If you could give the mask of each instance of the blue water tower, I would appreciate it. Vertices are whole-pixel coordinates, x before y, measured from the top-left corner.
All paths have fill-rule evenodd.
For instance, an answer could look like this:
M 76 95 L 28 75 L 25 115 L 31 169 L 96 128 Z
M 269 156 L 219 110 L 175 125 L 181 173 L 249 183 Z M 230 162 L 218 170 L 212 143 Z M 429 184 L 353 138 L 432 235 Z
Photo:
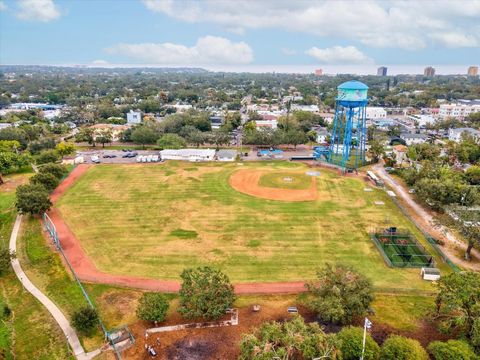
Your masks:
M 365 164 L 366 143 L 367 139 L 366 122 L 366 108 L 368 101 L 368 86 L 361 82 L 353 80 L 341 84 L 337 87 L 338 93 L 336 100 L 336 105 L 333 126 L 327 159 L 328 162 L 338 165 L 345 170 L 348 168 L 355 169 Z

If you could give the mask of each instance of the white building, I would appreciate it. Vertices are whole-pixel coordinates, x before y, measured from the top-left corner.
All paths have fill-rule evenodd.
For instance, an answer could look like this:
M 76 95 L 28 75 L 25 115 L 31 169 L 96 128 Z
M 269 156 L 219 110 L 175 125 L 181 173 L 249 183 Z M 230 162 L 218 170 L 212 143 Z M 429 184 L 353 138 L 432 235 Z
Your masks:
M 455 118 L 464 118 L 473 113 L 480 112 L 480 105 L 476 101 L 469 103 L 459 103 L 441 104 L 439 108 L 439 117 L 443 119 L 450 117 Z
M 320 128 L 314 131 L 316 131 L 316 142 L 320 144 L 323 143 L 325 143 L 329 134 L 326 128 Z
M 127 123 L 130 124 L 138 124 L 142 122 L 142 112 L 137 110 L 138 111 L 130 110 L 129 114 L 128 112 L 127 115 Z
M 237 155 L 237 151 L 236 150 L 222 149 L 217 152 L 217 160 L 223 162 L 232 162 L 236 159 Z
M 449 141 L 459 142 L 462 140 L 462 136 L 463 134 L 467 134 L 473 136 L 476 140 L 480 140 L 480 131 L 472 128 L 458 128 L 454 129 L 449 129 L 448 136 Z
M 409 115 L 408 118 L 413 121 L 418 123 L 419 128 L 420 127 L 424 127 L 428 124 L 432 124 L 436 122 L 437 120 L 434 116 L 430 115 L 424 115 L 426 114 L 420 115 L 415 114 L 413 115 Z
M 275 119 L 271 119 L 273 120 L 255 120 L 255 122 L 257 130 L 264 128 L 270 128 L 274 130 L 277 129 L 278 125 L 278 121 Z
M 181 160 L 194 162 L 205 161 L 210 161 L 214 160 L 215 155 L 216 151 L 212 149 L 168 149 L 160 151 L 161 159 L 164 160 Z
M 380 119 L 385 118 L 387 117 L 387 113 L 385 109 L 382 107 L 366 107 L 366 119 Z
M 405 141 L 405 142 L 408 146 L 416 144 L 421 144 L 426 142 L 428 138 L 428 136 L 424 134 L 408 133 L 400 133 L 400 138 Z
M 307 112 L 318 113 L 320 110 L 318 106 L 316 105 L 306 105 L 292 104 L 290 109 L 292 112 L 295 111 L 303 111 Z

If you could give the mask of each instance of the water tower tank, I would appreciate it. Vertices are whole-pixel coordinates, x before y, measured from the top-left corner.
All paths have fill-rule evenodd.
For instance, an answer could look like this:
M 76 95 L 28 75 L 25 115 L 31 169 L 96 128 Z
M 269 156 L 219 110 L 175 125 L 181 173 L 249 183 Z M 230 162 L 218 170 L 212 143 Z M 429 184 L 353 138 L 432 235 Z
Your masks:
M 341 84 L 337 87 L 338 93 L 337 99 L 341 105 L 349 107 L 352 106 L 358 106 L 362 104 L 367 102 L 368 98 L 368 86 L 361 82 L 355 80 L 351 80 Z

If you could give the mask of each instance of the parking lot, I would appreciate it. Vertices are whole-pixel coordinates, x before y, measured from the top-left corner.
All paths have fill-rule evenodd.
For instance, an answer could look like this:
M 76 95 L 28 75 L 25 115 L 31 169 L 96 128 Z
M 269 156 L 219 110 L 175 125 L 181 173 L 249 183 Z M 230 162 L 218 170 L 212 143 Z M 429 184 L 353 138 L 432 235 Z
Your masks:
M 81 151 L 77 152 L 77 156 L 82 156 L 84 159 L 84 163 L 91 164 L 95 163 L 92 158 L 98 157 L 98 163 L 116 164 L 137 163 L 137 157 L 141 155 L 142 156 L 146 156 L 150 155 L 155 156 L 159 156 L 159 151 L 153 150 L 135 150 L 131 151 L 115 150 L 105 150 L 97 150 Z

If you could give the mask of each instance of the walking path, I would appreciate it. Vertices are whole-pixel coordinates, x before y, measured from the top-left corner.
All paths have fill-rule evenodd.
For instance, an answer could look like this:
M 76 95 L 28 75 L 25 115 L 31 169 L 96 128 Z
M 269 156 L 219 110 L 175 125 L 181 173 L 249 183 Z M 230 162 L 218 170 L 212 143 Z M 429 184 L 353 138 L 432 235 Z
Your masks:
M 451 259 L 455 259 L 455 263 L 466 269 L 479 270 L 479 266 L 478 263 L 472 263 L 458 257 L 454 248 L 466 249 L 467 244 L 459 240 L 445 227 L 436 223 L 432 215 L 416 202 L 412 198 L 409 193 L 405 190 L 403 186 L 387 173 L 382 164 L 378 164 L 373 167 L 374 170 L 384 182 L 394 190 L 416 214 L 415 218 L 418 220 L 419 225 L 434 237 L 445 240 L 446 243 L 450 245 L 449 247 L 443 247 L 442 249 Z M 472 256 L 480 260 L 480 253 L 477 249 L 472 249 Z
M 74 329 L 72 327 L 67 319 L 57 306 L 34 285 L 28 278 L 22 269 L 18 257 L 11 260 L 12 268 L 25 289 L 41 302 L 51 314 L 62 330 L 65 335 L 72 350 L 75 356 L 79 360 L 88 360 L 93 358 L 100 353 L 100 349 L 86 354 L 83 348 Z M 11 234 L 9 246 L 10 251 L 16 253 L 16 242 L 23 215 L 17 215 L 17 217 Z

